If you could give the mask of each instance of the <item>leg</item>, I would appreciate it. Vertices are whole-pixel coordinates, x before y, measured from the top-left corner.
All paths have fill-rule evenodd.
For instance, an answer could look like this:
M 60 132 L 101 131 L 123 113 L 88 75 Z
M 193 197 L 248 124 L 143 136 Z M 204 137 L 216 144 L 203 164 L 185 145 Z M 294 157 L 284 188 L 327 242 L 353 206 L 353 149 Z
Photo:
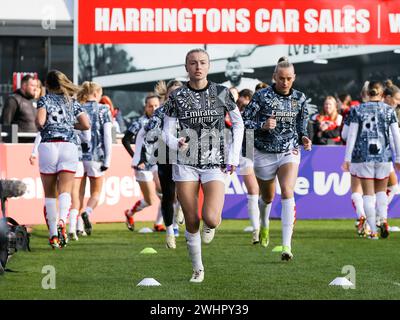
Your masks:
M 248 213 L 253 229 L 252 240 L 253 244 L 259 243 L 260 221 L 260 210 L 258 202 L 259 202 L 259 188 L 257 180 L 254 173 L 254 171 L 251 167 L 249 174 L 243 176 L 244 183 L 247 189 L 247 205 Z
M 275 176 L 269 180 L 265 180 L 258 178 L 257 179 L 260 190 L 259 208 L 260 212 L 261 221 L 260 234 L 260 243 L 263 247 L 267 247 L 269 243 L 269 218 L 272 206 L 272 202 L 274 198 L 275 194 Z
M 397 176 L 395 172 L 396 171 L 391 171 L 390 173 L 387 190 L 388 200 L 388 205 L 390 204 L 393 199 L 395 195 L 399 193 L 399 189 Z
M 200 220 L 198 214 L 198 195 L 200 183 L 196 181 L 176 181 L 177 195 L 182 207 L 186 223 L 186 231 L 185 233 L 186 241 L 194 273 L 191 281 L 200 282 L 203 280 L 197 281 L 197 274 L 202 274 L 204 270 L 201 254 L 201 239 L 199 229 Z
M 374 180 L 368 179 L 361 179 L 361 184 L 364 196 L 363 195 L 364 208 L 367 220 L 368 223 L 371 229 L 371 237 L 375 238 L 377 236 L 376 229 L 376 208 L 375 189 L 375 185 Z M 386 190 L 386 185 L 385 188 Z
M 67 244 L 68 240 L 66 229 L 66 223 L 69 212 L 72 202 L 71 194 L 73 189 L 74 184 L 74 180 L 75 173 L 67 172 L 59 172 L 58 177 L 58 185 L 59 195 L 58 199 L 59 205 L 59 216 L 58 231 L 60 243 L 61 248 Z
M 389 227 L 387 221 L 388 201 L 388 197 L 386 191 L 387 185 L 389 179 L 385 179 L 379 180 L 376 179 L 374 182 L 375 193 L 376 199 L 376 209 L 377 223 L 380 230 L 380 234 L 382 238 L 387 238 L 389 235 Z
M 174 211 L 175 188 L 175 184 L 172 178 L 172 166 L 167 164 L 159 164 L 158 167 L 158 175 L 162 194 L 161 203 L 161 211 L 166 228 L 166 247 L 174 249 L 176 248 L 176 244 L 173 225 Z
M 77 220 L 79 213 L 79 209 L 81 205 L 80 202 L 80 189 L 82 178 L 79 178 L 75 177 L 74 182 L 74 184 L 71 196 L 72 196 L 72 202 L 70 211 L 69 216 L 69 238 L 76 240 L 77 240 L 76 231 Z
M 50 242 L 53 237 L 57 237 L 57 219 L 58 215 L 57 210 L 57 203 L 56 199 L 57 195 L 57 174 L 51 175 L 47 175 L 41 174 L 41 178 L 44 190 L 45 196 L 45 202 L 46 216 L 47 222 L 49 229 L 49 234 Z M 54 246 L 58 246 L 58 239 L 57 242 Z
M 299 164 L 290 162 L 282 165 L 278 170 L 278 178 L 281 188 L 282 194 L 281 192 L 282 201 L 281 199 L 282 207 L 281 217 L 282 227 L 282 239 L 283 245 L 282 260 L 290 260 L 293 256 L 291 253 L 291 242 L 296 215 L 295 203 L 294 194 L 294 189 L 298 173 Z

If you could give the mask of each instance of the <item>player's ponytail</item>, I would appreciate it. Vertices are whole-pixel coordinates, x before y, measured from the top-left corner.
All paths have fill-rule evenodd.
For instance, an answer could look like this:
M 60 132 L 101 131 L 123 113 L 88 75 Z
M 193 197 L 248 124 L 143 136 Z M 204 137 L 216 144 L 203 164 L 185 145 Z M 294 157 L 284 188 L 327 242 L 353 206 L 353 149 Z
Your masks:
M 379 81 L 373 80 L 375 81 L 370 81 L 369 85 L 368 86 L 368 95 L 371 97 L 375 97 L 383 94 L 383 84 Z
M 289 61 L 288 57 L 284 56 L 279 58 L 277 64 L 275 68 L 274 73 L 277 73 L 278 69 L 281 68 L 288 68 L 293 67 L 293 64 L 289 62 Z
M 79 87 L 72 83 L 65 74 L 57 70 L 52 70 L 48 72 L 46 79 L 46 86 L 49 92 L 51 92 L 57 94 L 62 94 L 68 99 L 69 99 L 75 95 L 79 89 Z
M 98 84 L 94 82 L 86 81 L 81 85 L 81 87 L 77 95 L 77 100 L 82 104 L 87 102 L 88 101 L 88 97 L 96 92 L 98 92 L 102 91 L 102 87 Z

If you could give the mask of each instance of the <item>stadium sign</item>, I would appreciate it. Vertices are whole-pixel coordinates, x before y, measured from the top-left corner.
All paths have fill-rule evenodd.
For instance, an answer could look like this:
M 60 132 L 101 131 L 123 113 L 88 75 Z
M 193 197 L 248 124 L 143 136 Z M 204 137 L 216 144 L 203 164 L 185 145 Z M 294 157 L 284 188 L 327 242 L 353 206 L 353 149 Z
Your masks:
M 381 45 L 400 44 L 400 11 L 397 0 L 371 0 L 363 1 L 347 0 L 329 1 L 309 0 L 264 1 L 262 0 L 229 2 L 208 0 L 204 1 L 180 0 L 143 2 L 138 0 L 127 1 L 121 0 L 79 0 L 78 32 L 80 44 L 119 43 L 188 43 L 233 44 L 249 43 L 260 44 L 348 44 L 352 45 L 369 44 L 377 44 Z

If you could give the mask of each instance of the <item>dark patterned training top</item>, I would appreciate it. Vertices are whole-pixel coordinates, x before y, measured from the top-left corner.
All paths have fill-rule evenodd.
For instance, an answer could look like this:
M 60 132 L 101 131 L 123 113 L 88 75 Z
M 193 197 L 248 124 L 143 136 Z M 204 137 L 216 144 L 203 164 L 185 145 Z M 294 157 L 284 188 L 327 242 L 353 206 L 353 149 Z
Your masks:
M 105 105 L 92 101 L 90 101 L 81 106 L 88 115 L 90 121 L 91 127 L 91 138 L 88 149 L 83 150 L 83 160 L 88 161 L 104 161 L 105 157 L 104 128 L 105 123 L 111 122 L 111 114 L 109 108 Z
M 74 99 L 68 100 L 65 96 L 51 93 L 40 98 L 37 104 L 37 109 L 46 108 L 47 116 L 46 122 L 41 130 L 41 143 L 57 140 L 65 141 L 77 144 L 77 138 L 74 130 L 74 126 L 76 119 L 83 111 L 81 105 Z
M 225 112 L 233 111 L 236 107 L 235 103 L 229 89 L 224 86 L 209 81 L 207 85 L 204 89 L 198 90 L 192 88 L 187 84 L 173 91 L 165 104 L 166 111 L 166 115 L 177 119 L 178 123 L 178 131 L 190 137 L 188 143 L 190 147 L 186 155 L 188 159 L 178 158 L 176 163 L 181 164 L 190 165 L 202 169 L 217 168 L 225 165 L 225 159 L 228 146 L 225 151 L 225 131 Z
M 254 129 L 254 145 L 257 150 L 267 153 L 282 153 L 297 148 L 302 144 L 301 139 L 304 136 L 308 136 L 307 130 L 308 116 L 306 97 L 303 93 L 294 89 L 286 96 L 280 94 L 275 91 L 275 84 L 255 93 L 252 99 L 243 112 L 243 120 L 246 129 Z M 268 130 L 261 129 L 264 124 L 271 116 L 275 116 L 276 122 L 276 128 Z
M 392 154 L 389 137 L 390 133 L 390 125 L 397 122 L 397 118 L 393 108 L 383 102 L 374 102 L 370 102 L 362 103 L 359 107 L 351 109 L 350 116 L 350 123 L 356 123 L 359 125 L 356 140 L 352 154 L 351 163 L 373 162 L 392 162 Z

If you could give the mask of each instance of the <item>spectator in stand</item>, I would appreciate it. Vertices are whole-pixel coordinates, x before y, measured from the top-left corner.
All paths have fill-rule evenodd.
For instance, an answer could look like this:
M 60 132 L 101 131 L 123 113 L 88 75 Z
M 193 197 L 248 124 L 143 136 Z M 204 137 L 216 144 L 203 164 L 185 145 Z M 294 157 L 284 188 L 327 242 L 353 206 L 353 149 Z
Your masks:
M 115 108 L 112 101 L 109 96 L 105 95 L 104 94 L 99 102 L 99 103 L 108 106 L 109 110 L 110 110 L 112 123 L 113 128 L 115 128 L 116 132 L 117 133 L 121 133 L 121 130 L 119 124 L 116 120 L 115 117 L 116 113 Z
M 7 125 L 18 124 L 18 131 L 23 132 L 37 132 L 35 121 L 37 111 L 33 104 L 33 100 L 35 97 L 35 92 L 37 89 L 37 80 L 32 75 L 28 74 L 23 77 L 21 81 L 21 88 L 17 90 L 11 95 L 7 99 L 4 106 L 2 114 L 2 125 Z M 19 142 L 33 142 L 35 138 L 20 138 Z
M 332 96 L 327 96 L 325 99 L 323 109 L 321 113 L 314 116 L 312 120 L 314 121 L 314 132 L 313 143 L 317 145 L 338 145 L 342 144 L 341 135 L 341 129 L 343 117 L 338 112 L 338 108 L 336 99 Z
M 339 94 L 338 99 L 339 100 L 338 103 L 339 103 L 338 110 L 339 112 L 343 117 L 344 118 L 349 114 L 351 106 L 352 99 L 350 94 L 346 93 L 341 93 L 343 94 Z
M 123 118 L 122 113 L 119 107 L 114 107 L 115 115 L 115 120 L 118 124 L 120 131 L 119 133 L 125 132 L 126 131 L 126 127 L 125 122 Z
M 248 89 L 244 89 L 239 92 L 239 97 L 236 103 L 240 111 L 242 112 L 247 105 L 248 105 L 252 98 L 253 94 L 254 94 L 252 90 Z

